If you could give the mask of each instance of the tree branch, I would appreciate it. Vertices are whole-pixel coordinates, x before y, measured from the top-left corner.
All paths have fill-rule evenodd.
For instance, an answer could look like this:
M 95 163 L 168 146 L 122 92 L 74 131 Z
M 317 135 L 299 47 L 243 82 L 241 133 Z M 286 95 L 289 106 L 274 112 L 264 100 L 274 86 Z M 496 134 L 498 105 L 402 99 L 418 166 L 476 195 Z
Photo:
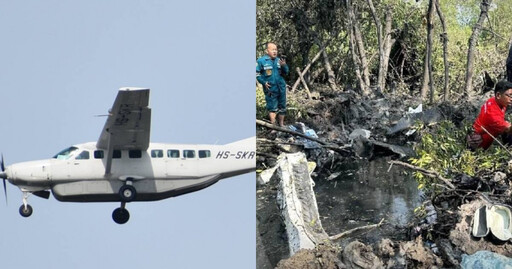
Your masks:
M 451 189 L 455 189 L 455 186 L 447 179 L 443 177 L 438 173 L 436 171 L 428 170 L 404 162 L 398 161 L 389 161 L 391 162 L 387 162 L 391 165 L 396 164 L 415 170 L 420 172 L 427 176 L 434 178 L 438 178 L 442 181 Z
M 296 70 L 298 74 L 299 78 L 303 85 L 305 89 L 308 96 L 308 99 L 312 99 L 311 93 L 307 84 L 301 72 L 299 67 L 297 67 Z
M 316 138 L 311 137 L 301 133 L 290 130 L 289 129 L 273 125 L 269 123 L 265 122 L 261 120 L 256 120 L 257 125 L 264 126 L 264 127 L 278 131 L 287 133 L 305 138 L 318 143 L 322 145 L 326 148 L 331 149 L 340 153 L 344 153 L 351 152 L 347 149 L 351 147 L 352 146 L 342 146 L 342 147 L 335 145 L 329 143 Z
M 380 227 L 383 223 L 384 222 L 384 218 L 377 224 L 375 224 L 364 226 L 359 227 L 346 231 L 333 236 L 331 236 L 328 238 L 332 241 L 338 240 L 339 239 L 350 235 L 356 232 L 363 230 L 371 229 Z

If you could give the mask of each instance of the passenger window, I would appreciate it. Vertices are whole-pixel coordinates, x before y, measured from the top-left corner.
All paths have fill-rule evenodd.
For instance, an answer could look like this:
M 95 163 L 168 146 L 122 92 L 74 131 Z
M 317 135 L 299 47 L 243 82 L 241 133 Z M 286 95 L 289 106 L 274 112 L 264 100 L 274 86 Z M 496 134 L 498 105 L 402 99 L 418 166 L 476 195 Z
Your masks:
M 209 158 L 211 155 L 210 150 L 199 150 L 198 152 L 199 158 Z
M 195 158 L 195 151 L 193 150 L 183 150 L 183 156 L 186 158 Z
M 180 153 L 179 150 L 172 149 L 167 151 L 167 156 L 170 158 L 178 158 L 180 157 Z
M 142 155 L 140 150 L 129 150 L 129 158 L 141 158 Z
M 89 159 L 90 155 L 89 156 L 89 151 L 83 151 L 74 159 L 79 160 L 85 160 Z
M 104 151 L 102 150 L 98 150 L 94 151 L 94 158 L 97 159 L 103 159 L 104 157 Z
M 116 159 L 120 159 L 121 157 L 121 151 L 119 150 L 114 150 L 113 153 L 113 157 L 111 158 Z
M 163 150 L 151 150 L 151 157 L 154 158 L 163 158 Z

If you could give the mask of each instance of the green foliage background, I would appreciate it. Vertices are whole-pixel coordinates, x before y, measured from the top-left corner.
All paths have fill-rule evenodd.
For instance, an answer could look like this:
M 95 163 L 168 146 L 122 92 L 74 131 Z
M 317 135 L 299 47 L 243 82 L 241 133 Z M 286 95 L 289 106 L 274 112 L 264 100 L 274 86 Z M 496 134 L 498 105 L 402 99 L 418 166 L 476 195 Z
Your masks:
M 416 145 L 415 150 L 418 157 L 409 159 L 412 164 L 425 169 L 435 171 L 446 178 L 452 178 L 456 175 L 461 173 L 471 176 L 482 176 L 497 171 L 504 171 L 510 156 L 504 149 L 495 142 L 487 151 L 480 149 L 471 152 L 465 145 L 466 135 L 472 128 L 470 123 L 466 123 L 463 128 L 457 127 L 450 121 L 443 121 L 432 126 L 425 126 L 421 123 L 417 123 L 415 127 L 421 136 L 421 141 Z M 429 189 L 434 182 L 433 179 L 425 176 L 419 172 L 414 173 L 419 183 L 419 188 L 425 188 Z
M 354 88 L 358 86 L 350 53 L 347 26 L 346 1 L 328 0 L 293 0 L 289 1 L 271 0 L 257 0 L 257 57 L 263 54 L 263 43 L 270 41 L 277 42 L 282 53 L 287 55 L 289 63 L 294 71 L 296 67 L 303 68 L 319 50 L 319 42 L 323 44 L 330 39 L 327 51 L 336 74 L 337 83 L 345 88 L 350 87 Z M 397 41 L 392 49 L 387 84 L 394 83 L 413 92 L 418 92 L 423 72 L 423 63 L 425 58 L 427 1 L 403 0 L 374 0 L 373 2 L 382 21 L 386 10 L 393 10 L 393 30 L 392 35 Z M 493 78 L 503 77 L 505 68 L 504 64 L 512 34 L 512 0 L 492 0 L 490 10 L 478 40 L 475 56 L 474 79 L 475 90 L 482 84 L 481 75 L 485 69 Z M 456 99 L 461 97 L 463 90 L 469 37 L 480 13 L 480 0 L 444 0 L 439 2 L 447 24 L 450 89 Z M 377 77 L 379 60 L 376 27 L 366 0 L 352 0 L 353 5 L 363 36 L 373 83 Z M 444 68 L 442 55 L 443 51 L 441 40 L 442 28 L 439 19 L 435 14 L 434 19 L 434 37 L 433 58 L 434 84 L 439 96 L 443 84 Z M 322 64 L 320 60 L 313 66 L 312 71 L 322 68 Z M 317 82 L 326 83 L 326 75 L 317 77 Z M 296 80 L 296 74 L 292 71 L 290 81 Z

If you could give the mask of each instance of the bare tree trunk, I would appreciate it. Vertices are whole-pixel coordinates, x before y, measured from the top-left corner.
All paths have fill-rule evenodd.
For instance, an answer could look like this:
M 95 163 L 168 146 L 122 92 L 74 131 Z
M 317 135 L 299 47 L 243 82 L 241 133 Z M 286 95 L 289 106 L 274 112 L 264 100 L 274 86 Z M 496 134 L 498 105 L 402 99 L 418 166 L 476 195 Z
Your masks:
M 384 90 L 386 86 L 386 82 L 388 71 L 391 48 L 396 40 L 391 38 L 392 22 L 392 9 L 393 8 L 389 7 L 386 12 L 386 18 L 385 31 L 384 31 L 382 52 L 383 54 L 382 59 L 382 63 L 380 64 L 378 81 L 381 91 L 385 91 Z
M 383 54 L 382 47 L 383 49 L 382 25 L 375 8 L 373 3 L 372 0 L 367 0 L 371 13 L 372 16 L 376 25 L 377 37 L 378 44 L 379 50 L 379 70 L 377 82 L 377 83 L 380 88 L 381 74 L 381 67 L 383 60 Z M 382 87 L 381 90 L 383 90 Z
M 473 87 L 472 80 L 474 69 L 473 71 L 474 63 L 474 57 L 477 40 L 481 31 L 483 22 L 487 16 L 488 11 L 492 0 L 481 0 L 480 7 L 481 11 L 477 22 L 473 28 L 472 34 L 469 40 L 469 46 L 468 50 L 466 70 L 465 85 L 465 91 L 464 89 L 465 94 L 469 96 L 471 94 Z
M 433 21 L 434 5 L 434 1 L 436 0 L 429 0 L 427 19 L 427 44 L 428 42 L 427 53 L 428 73 L 429 79 L 430 101 L 431 104 L 435 103 L 434 102 L 434 95 L 435 91 L 433 78 L 432 61 L 432 52 L 433 42 L 432 38 L 433 24 L 432 19 Z
M 362 77 L 367 87 L 371 86 L 370 85 L 369 66 L 366 54 L 366 51 L 360 29 L 359 22 L 350 1 L 347 1 L 347 11 L 354 31 L 354 35 L 355 43 L 357 47 L 358 54 L 361 64 Z
M 387 6 L 386 17 L 386 23 L 385 28 L 383 34 L 382 24 L 380 19 L 373 4 L 372 0 L 367 0 L 372 16 L 376 25 L 378 42 L 379 50 L 379 69 L 378 74 L 377 85 L 383 93 L 385 89 L 386 81 L 389 59 L 389 55 L 392 45 L 395 42 L 391 38 L 392 14 L 392 10 L 391 6 Z
M 423 69 L 424 70 L 423 75 L 421 90 L 420 94 L 421 98 L 421 100 L 425 100 L 425 99 L 427 96 L 429 82 L 428 61 L 428 53 L 425 53 L 425 55 Z M 427 45 L 426 51 L 428 51 L 428 49 L 429 45 L 427 41 L 426 47 Z
M 311 93 L 307 84 L 301 72 L 299 67 L 297 67 L 296 70 L 298 74 L 299 78 L 303 85 L 305 89 L 309 99 L 312 99 Z
M 449 98 L 450 93 L 449 90 L 449 73 L 448 52 L 448 48 L 447 44 L 448 40 L 446 27 L 445 20 L 444 16 L 442 12 L 439 4 L 439 0 L 435 0 L 435 4 L 436 10 L 442 26 L 443 32 L 441 36 L 441 37 L 443 44 L 443 52 L 444 74 L 444 88 L 443 101 L 445 101 L 446 102 Z
M 339 89 L 336 84 L 335 79 L 335 75 L 332 69 L 326 50 L 322 50 L 322 53 L 324 64 L 325 69 L 327 73 L 329 86 L 330 86 L 332 90 L 337 91 L 339 91 Z
M 354 32 L 354 31 L 349 18 L 349 27 L 347 27 L 349 30 L 349 42 L 351 54 L 357 79 L 358 79 L 361 92 L 363 96 L 368 96 L 370 93 L 369 89 L 365 83 L 361 75 L 360 68 L 360 59 L 357 55 L 357 51 L 355 43 Z
M 324 47 L 320 49 L 320 50 L 310 62 L 306 65 L 301 74 L 302 74 L 303 77 L 308 71 L 314 62 L 318 60 L 320 56 L 325 49 L 325 47 Z M 301 81 L 300 77 L 299 77 L 294 84 L 291 91 L 295 91 L 296 87 L 297 88 Z

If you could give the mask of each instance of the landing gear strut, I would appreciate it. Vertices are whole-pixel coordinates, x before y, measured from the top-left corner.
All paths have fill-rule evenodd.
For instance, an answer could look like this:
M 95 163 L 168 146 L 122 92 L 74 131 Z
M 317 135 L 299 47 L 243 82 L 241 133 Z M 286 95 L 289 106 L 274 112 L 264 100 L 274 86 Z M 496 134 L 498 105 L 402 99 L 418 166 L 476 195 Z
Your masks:
M 124 224 L 129 220 L 130 216 L 129 211 L 125 208 L 126 202 L 122 202 L 121 205 L 122 206 L 118 208 L 113 211 L 112 216 L 113 220 L 118 224 Z
M 20 215 L 24 217 L 28 217 L 32 215 L 33 211 L 32 207 L 28 204 L 27 199 L 30 194 L 29 192 L 23 191 L 23 204 L 20 206 L 19 211 Z
M 113 211 L 112 216 L 113 220 L 117 223 L 120 224 L 124 224 L 129 220 L 130 216 L 129 211 L 124 207 L 126 207 L 126 203 L 135 200 L 137 194 L 136 190 L 132 184 L 132 182 L 131 178 L 128 178 L 125 185 L 121 186 L 119 190 L 119 195 L 121 202 L 121 207 L 118 208 Z

